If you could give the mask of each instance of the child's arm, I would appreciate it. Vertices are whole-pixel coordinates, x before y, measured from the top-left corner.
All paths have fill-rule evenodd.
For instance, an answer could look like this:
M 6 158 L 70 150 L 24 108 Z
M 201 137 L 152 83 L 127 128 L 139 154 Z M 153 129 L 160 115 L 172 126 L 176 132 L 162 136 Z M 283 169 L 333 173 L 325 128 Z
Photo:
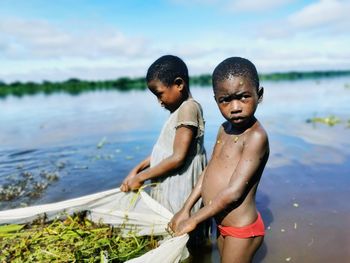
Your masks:
M 185 162 L 188 151 L 193 140 L 195 135 L 196 127 L 190 126 L 180 126 L 176 131 L 175 137 L 173 145 L 173 154 L 163 160 L 155 166 L 143 171 L 139 173 L 128 181 L 128 186 L 130 190 L 135 190 L 142 186 L 143 182 L 149 179 L 161 176 L 182 166 Z
M 182 221 L 187 219 L 190 215 L 190 211 L 195 204 L 201 196 L 203 179 L 207 168 L 206 166 L 199 178 L 195 186 L 192 190 L 189 196 L 186 200 L 181 210 L 174 215 L 174 216 L 169 223 L 168 225 L 174 232 L 177 228 L 178 224 Z M 219 131 L 217 135 L 216 140 L 217 142 L 220 135 L 223 130 L 223 126 L 220 126 Z M 215 148 L 214 146 L 214 150 L 215 152 Z
M 206 167 L 200 176 L 195 186 L 192 190 L 189 196 L 185 202 L 181 210 L 177 212 L 171 220 L 168 225 L 172 230 L 176 229 L 178 224 L 182 221 L 188 218 L 189 218 L 191 209 L 199 199 L 201 196 L 201 192 L 203 179 L 206 169 Z
M 230 179 L 228 186 L 217 194 L 213 200 L 208 204 L 195 213 L 189 218 L 181 222 L 175 230 L 177 236 L 192 231 L 197 225 L 199 223 L 217 214 L 222 211 L 228 206 L 241 200 L 245 193 L 249 184 L 257 173 L 263 162 L 266 162 L 266 156 L 268 153 L 268 141 L 265 133 L 255 132 L 247 142 L 239 162 Z
M 126 192 L 130 190 L 128 186 L 128 181 L 137 174 L 143 170 L 149 167 L 150 165 L 150 156 L 147 157 L 147 158 L 142 161 L 131 170 L 128 175 L 123 181 L 120 187 L 120 190 L 124 192 Z

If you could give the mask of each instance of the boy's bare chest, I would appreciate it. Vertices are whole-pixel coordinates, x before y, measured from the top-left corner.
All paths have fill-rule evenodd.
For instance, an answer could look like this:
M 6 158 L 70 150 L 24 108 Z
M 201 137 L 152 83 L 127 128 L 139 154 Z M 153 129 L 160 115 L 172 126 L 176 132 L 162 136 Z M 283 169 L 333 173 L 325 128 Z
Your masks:
M 222 139 L 217 141 L 216 145 L 215 145 L 213 153 L 208 165 L 206 174 L 211 177 L 214 176 L 220 176 L 222 180 L 224 176 L 229 179 L 233 173 L 242 155 L 243 149 L 243 142 L 234 142 L 232 138 L 226 136 Z
M 223 135 L 225 136 L 220 136 L 216 142 L 212 156 L 217 158 L 227 160 L 225 159 L 230 159 L 229 163 L 230 162 L 231 162 L 235 159 L 239 159 L 242 153 L 244 147 L 243 138 L 241 138 L 235 135 Z
M 226 188 L 234 171 L 238 164 L 242 151 L 242 146 L 236 145 L 232 145 L 228 142 L 223 143 L 219 142 L 215 147 L 212 155 L 205 172 L 203 184 L 203 191 L 202 195 L 204 200 L 210 200 L 219 192 Z

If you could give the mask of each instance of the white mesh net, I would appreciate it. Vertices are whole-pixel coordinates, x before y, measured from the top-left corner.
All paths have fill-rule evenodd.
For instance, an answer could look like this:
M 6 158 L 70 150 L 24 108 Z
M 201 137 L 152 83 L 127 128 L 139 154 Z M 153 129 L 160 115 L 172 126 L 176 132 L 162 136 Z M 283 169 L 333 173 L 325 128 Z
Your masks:
M 0 211 L 0 224 L 14 224 L 29 223 L 40 216 L 45 215 L 49 221 L 64 214 L 71 214 L 82 211 L 88 211 L 89 219 L 95 222 L 101 222 L 119 227 L 126 233 L 132 231 L 138 235 L 151 235 L 164 236 L 158 247 L 137 258 L 127 261 L 134 263 L 144 263 L 148 262 L 157 263 L 167 263 L 178 262 L 188 257 L 188 252 L 186 246 L 189 236 L 186 234 L 179 237 L 171 237 L 166 230 L 167 225 L 173 214 L 142 190 L 137 193 L 132 192 L 126 193 L 122 192 L 118 189 L 114 189 L 60 202 L 22 208 Z

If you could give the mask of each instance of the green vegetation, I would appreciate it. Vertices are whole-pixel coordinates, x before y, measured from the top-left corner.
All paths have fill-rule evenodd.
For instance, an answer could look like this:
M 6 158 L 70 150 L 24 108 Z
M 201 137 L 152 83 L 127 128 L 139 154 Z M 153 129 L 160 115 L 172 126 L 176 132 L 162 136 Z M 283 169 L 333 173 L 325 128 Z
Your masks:
M 332 127 L 339 124 L 345 127 L 346 128 L 350 128 L 350 119 L 346 120 L 340 118 L 333 115 L 330 115 L 326 117 L 315 117 L 307 119 L 306 120 L 307 123 L 311 123 L 315 128 L 316 126 L 316 124 L 319 123 L 322 125 L 326 125 L 330 127 Z
M 308 123 L 321 123 L 325 124 L 329 126 L 333 126 L 341 122 L 341 121 L 338 117 L 331 115 L 327 117 L 314 117 L 310 119 L 307 120 Z
M 317 80 L 321 78 L 338 77 L 345 76 L 349 76 L 350 74 L 350 70 L 346 70 L 340 71 L 341 70 L 337 71 L 320 71 L 300 72 L 292 72 L 280 73 L 264 74 L 260 75 L 260 79 L 263 80 L 277 81 L 282 80 L 292 80 L 311 79 L 315 79 Z
M 140 89 L 145 89 L 146 85 L 144 79 L 145 78 L 130 78 L 124 77 L 116 80 L 94 81 L 88 81 L 76 79 L 70 79 L 66 81 L 62 82 L 57 82 L 43 81 L 42 83 L 26 82 L 25 83 L 19 82 L 14 82 L 10 84 L 5 84 L 4 82 L 0 82 L 0 97 L 5 97 L 9 95 L 13 95 L 17 97 L 20 97 L 24 95 L 30 95 L 39 93 L 50 94 L 56 92 L 65 92 L 74 95 L 78 94 L 84 91 L 103 90 L 118 89 L 116 90 L 124 91 Z
M 30 225 L 4 225 L 0 226 L 0 262 L 104 262 L 104 258 L 108 259 L 108 262 L 124 262 L 129 259 L 137 257 L 143 254 L 157 246 L 157 240 L 151 236 L 143 237 L 139 237 L 130 233 L 127 237 L 122 237 L 120 229 L 101 223 L 97 224 L 91 221 L 86 218 L 86 213 L 80 213 L 71 217 L 69 214 L 64 221 L 60 220 L 55 220 L 49 223 L 45 223 L 43 219 L 39 219 Z
M 0 81 L 0 98 L 10 95 L 20 97 L 24 95 L 28 95 L 40 93 L 49 94 L 56 92 L 66 92 L 74 95 L 85 91 L 102 90 L 113 90 L 113 89 L 121 91 L 138 90 L 146 89 L 146 83 L 144 78 L 133 78 L 123 77 L 115 80 L 95 81 L 90 81 L 75 79 L 70 79 L 66 81 L 60 82 L 43 81 L 42 83 L 28 82 L 15 82 L 7 84 L 7 83 Z M 260 77 L 261 80 L 275 81 L 288 80 L 315 79 L 334 77 L 345 76 L 350 75 L 350 70 L 346 70 L 344 71 L 324 71 L 302 72 L 293 72 L 279 73 L 261 74 Z M 211 86 L 211 74 L 204 74 L 202 75 L 191 77 L 191 85 L 206 86 Z

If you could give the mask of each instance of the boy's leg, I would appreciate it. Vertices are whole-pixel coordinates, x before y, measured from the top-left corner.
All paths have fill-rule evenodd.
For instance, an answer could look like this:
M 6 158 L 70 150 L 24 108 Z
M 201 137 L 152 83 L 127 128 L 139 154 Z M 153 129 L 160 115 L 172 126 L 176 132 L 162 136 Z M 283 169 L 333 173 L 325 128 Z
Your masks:
M 224 237 L 220 235 L 219 235 L 217 239 L 217 244 L 220 255 L 222 255 L 224 242 Z
M 223 244 L 222 248 L 220 252 L 221 256 L 221 263 L 248 263 L 252 262 L 253 257 L 256 252 L 261 245 L 264 237 L 260 236 L 251 238 L 237 238 L 229 236 L 224 237 L 224 239 L 221 235 L 218 239 L 218 243 L 221 238 L 223 240 Z

